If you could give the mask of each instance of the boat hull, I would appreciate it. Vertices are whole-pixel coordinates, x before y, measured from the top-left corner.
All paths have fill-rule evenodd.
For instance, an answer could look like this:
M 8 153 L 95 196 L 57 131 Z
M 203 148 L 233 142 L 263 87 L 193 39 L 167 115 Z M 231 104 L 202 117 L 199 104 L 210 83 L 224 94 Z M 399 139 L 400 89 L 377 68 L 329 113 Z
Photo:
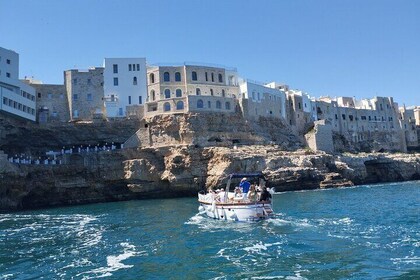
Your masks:
M 199 213 L 206 216 L 211 218 L 220 220 L 239 221 L 256 221 L 266 219 L 273 215 L 272 206 L 270 202 L 244 203 L 211 203 L 207 202 L 199 201 L 200 204 L 199 209 Z

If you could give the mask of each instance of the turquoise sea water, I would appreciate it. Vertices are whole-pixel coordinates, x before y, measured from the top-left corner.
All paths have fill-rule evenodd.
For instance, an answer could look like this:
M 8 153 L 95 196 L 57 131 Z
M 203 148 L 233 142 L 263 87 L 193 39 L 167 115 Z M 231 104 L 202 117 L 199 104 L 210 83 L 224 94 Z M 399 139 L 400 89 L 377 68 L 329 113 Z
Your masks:
M 89 279 L 103 277 L 110 279 L 420 279 L 420 181 L 338 189 L 283 193 L 274 195 L 275 218 L 257 223 L 236 223 L 212 220 L 196 215 L 198 206 L 195 198 L 135 201 L 89 205 L 4 214 L 0 214 L 0 279 Z

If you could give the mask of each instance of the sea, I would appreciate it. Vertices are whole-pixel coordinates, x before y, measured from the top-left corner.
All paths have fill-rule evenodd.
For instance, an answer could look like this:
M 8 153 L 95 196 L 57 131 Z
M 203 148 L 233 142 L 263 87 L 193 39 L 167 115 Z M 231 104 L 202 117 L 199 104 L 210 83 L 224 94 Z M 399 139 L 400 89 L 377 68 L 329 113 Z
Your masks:
M 198 215 L 198 204 L 196 198 L 158 199 L 96 204 L 0 214 L 0 279 L 240 279 L 420 279 L 420 181 L 399 183 L 367 185 L 347 188 L 276 193 L 273 199 L 273 207 L 276 214 L 272 219 L 251 223 L 228 222 L 209 219 Z

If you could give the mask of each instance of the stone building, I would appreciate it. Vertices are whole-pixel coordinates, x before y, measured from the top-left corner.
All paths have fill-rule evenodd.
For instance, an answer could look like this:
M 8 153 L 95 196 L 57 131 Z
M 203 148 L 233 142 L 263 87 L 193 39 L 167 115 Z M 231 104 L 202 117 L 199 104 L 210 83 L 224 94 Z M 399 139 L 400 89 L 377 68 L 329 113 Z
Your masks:
M 95 117 L 103 117 L 104 113 L 104 84 L 103 75 L 104 67 L 94 67 L 87 70 L 68 70 L 64 72 L 64 82 L 66 89 L 68 104 L 69 104 L 70 120 L 91 120 Z
M 66 89 L 64 85 L 54 84 L 43 84 L 42 82 L 31 79 L 25 79 L 26 84 L 27 83 L 35 89 L 37 108 L 37 120 L 39 123 L 62 122 L 67 122 L 70 120 L 69 105 L 68 103 Z
M 334 99 L 327 97 L 321 97 L 316 102 L 317 119 L 322 120 L 328 120 L 331 124 L 332 130 L 337 133 L 345 137 L 349 142 L 354 143 L 365 141 L 375 141 L 376 147 L 381 147 L 387 150 L 396 150 L 405 151 L 405 141 L 398 120 L 398 107 L 393 101 L 392 97 L 377 97 L 370 99 L 357 100 L 349 97 L 341 97 Z
M 314 103 L 308 94 L 302 92 L 297 90 L 288 90 L 286 93 L 286 105 L 287 119 L 289 124 L 295 129 L 297 133 L 301 135 L 305 133 L 313 124 L 316 119 L 317 121 L 316 115 L 314 112 Z
M 255 119 L 261 116 L 266 117 L 272 117 L 286 119 L 286 97 L 285 90 L 277 87 L 275 82 L 267 85 L 249 80 L 242 80 L 239 85 L 240 89 L 239 100 L 240 98 L 240 104 L 244 117 L 250 119 Z
M 414 113 L 414 114 L 416 126 L 420 127 L 420 107 L 418 106 L 417 106 L 413 109 Z
M 400 112 L 399 119 L 400 125 L 403 131 L 407 145 L 407 147 L 411 148 L 412 147 L 416 147 L 419 145 L 418 138 L 416 123 L 416 119 L 415 112 L 417 112 L 415 107 L 408 108 L 404 107 L 400 107 L 402 108 L 399 108 L 399 114 Z
M 107 117 L 125 117 L 131 115 L 141 116 L 143 110 L 143 105 L 146 100 L 147 96 L 146 65 L 146 58 L 105 58 L 104 63 L 104 98 L 106 113 Z
M 36 119 L 36 107 L 35 90 L 30 86 L 19 79 L 19 54 L 11 50 L 0 47 L 0 111 L 6 112 L 14 116 L 20 117 L 34 122 Z
M 192 65 L 185 64 L 177 66 L 151 66 L 147 68 L 148 86 L 148 95 L 145 107 L 145 116 L 152 116 L 158 114 L 170 114 L 177 113 L 211 111 L 233 113 L 236 109 L 239 90 L 236 69 L 228 69 L 220 67 Z

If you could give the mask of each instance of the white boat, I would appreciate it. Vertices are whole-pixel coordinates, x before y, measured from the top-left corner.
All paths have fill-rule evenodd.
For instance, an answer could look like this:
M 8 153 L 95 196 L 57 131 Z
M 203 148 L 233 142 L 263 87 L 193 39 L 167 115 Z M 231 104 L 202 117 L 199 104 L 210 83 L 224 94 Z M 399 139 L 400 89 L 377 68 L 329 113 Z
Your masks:
M 274 214 L 272 207 L 272 196 L 273 190 L 268 190 L 270 193 L 271 199 L 260 201 L 259 197 L 257 197 L 251 201 L 247 198 L 243 198 L 243 196 L 235 197 L 235 193 L 229 190 L 232 180 L 236 178 L 241 178 L 245 179 L 258 180 L 258 185 L 261 189 L 265 188 L 265 181 L 262 173 L 255 173 L 251 174 L 232 174 L 230 175 L 225 189 L 218 193 L 210 192 L 206 194 L 202 193 L 198 193 L 198 201 L 200 205 L 198 209 L 200 214 L 207 216 L 214 219 L 233 221 L 256 221 L 266 219 L 270 217 Z

